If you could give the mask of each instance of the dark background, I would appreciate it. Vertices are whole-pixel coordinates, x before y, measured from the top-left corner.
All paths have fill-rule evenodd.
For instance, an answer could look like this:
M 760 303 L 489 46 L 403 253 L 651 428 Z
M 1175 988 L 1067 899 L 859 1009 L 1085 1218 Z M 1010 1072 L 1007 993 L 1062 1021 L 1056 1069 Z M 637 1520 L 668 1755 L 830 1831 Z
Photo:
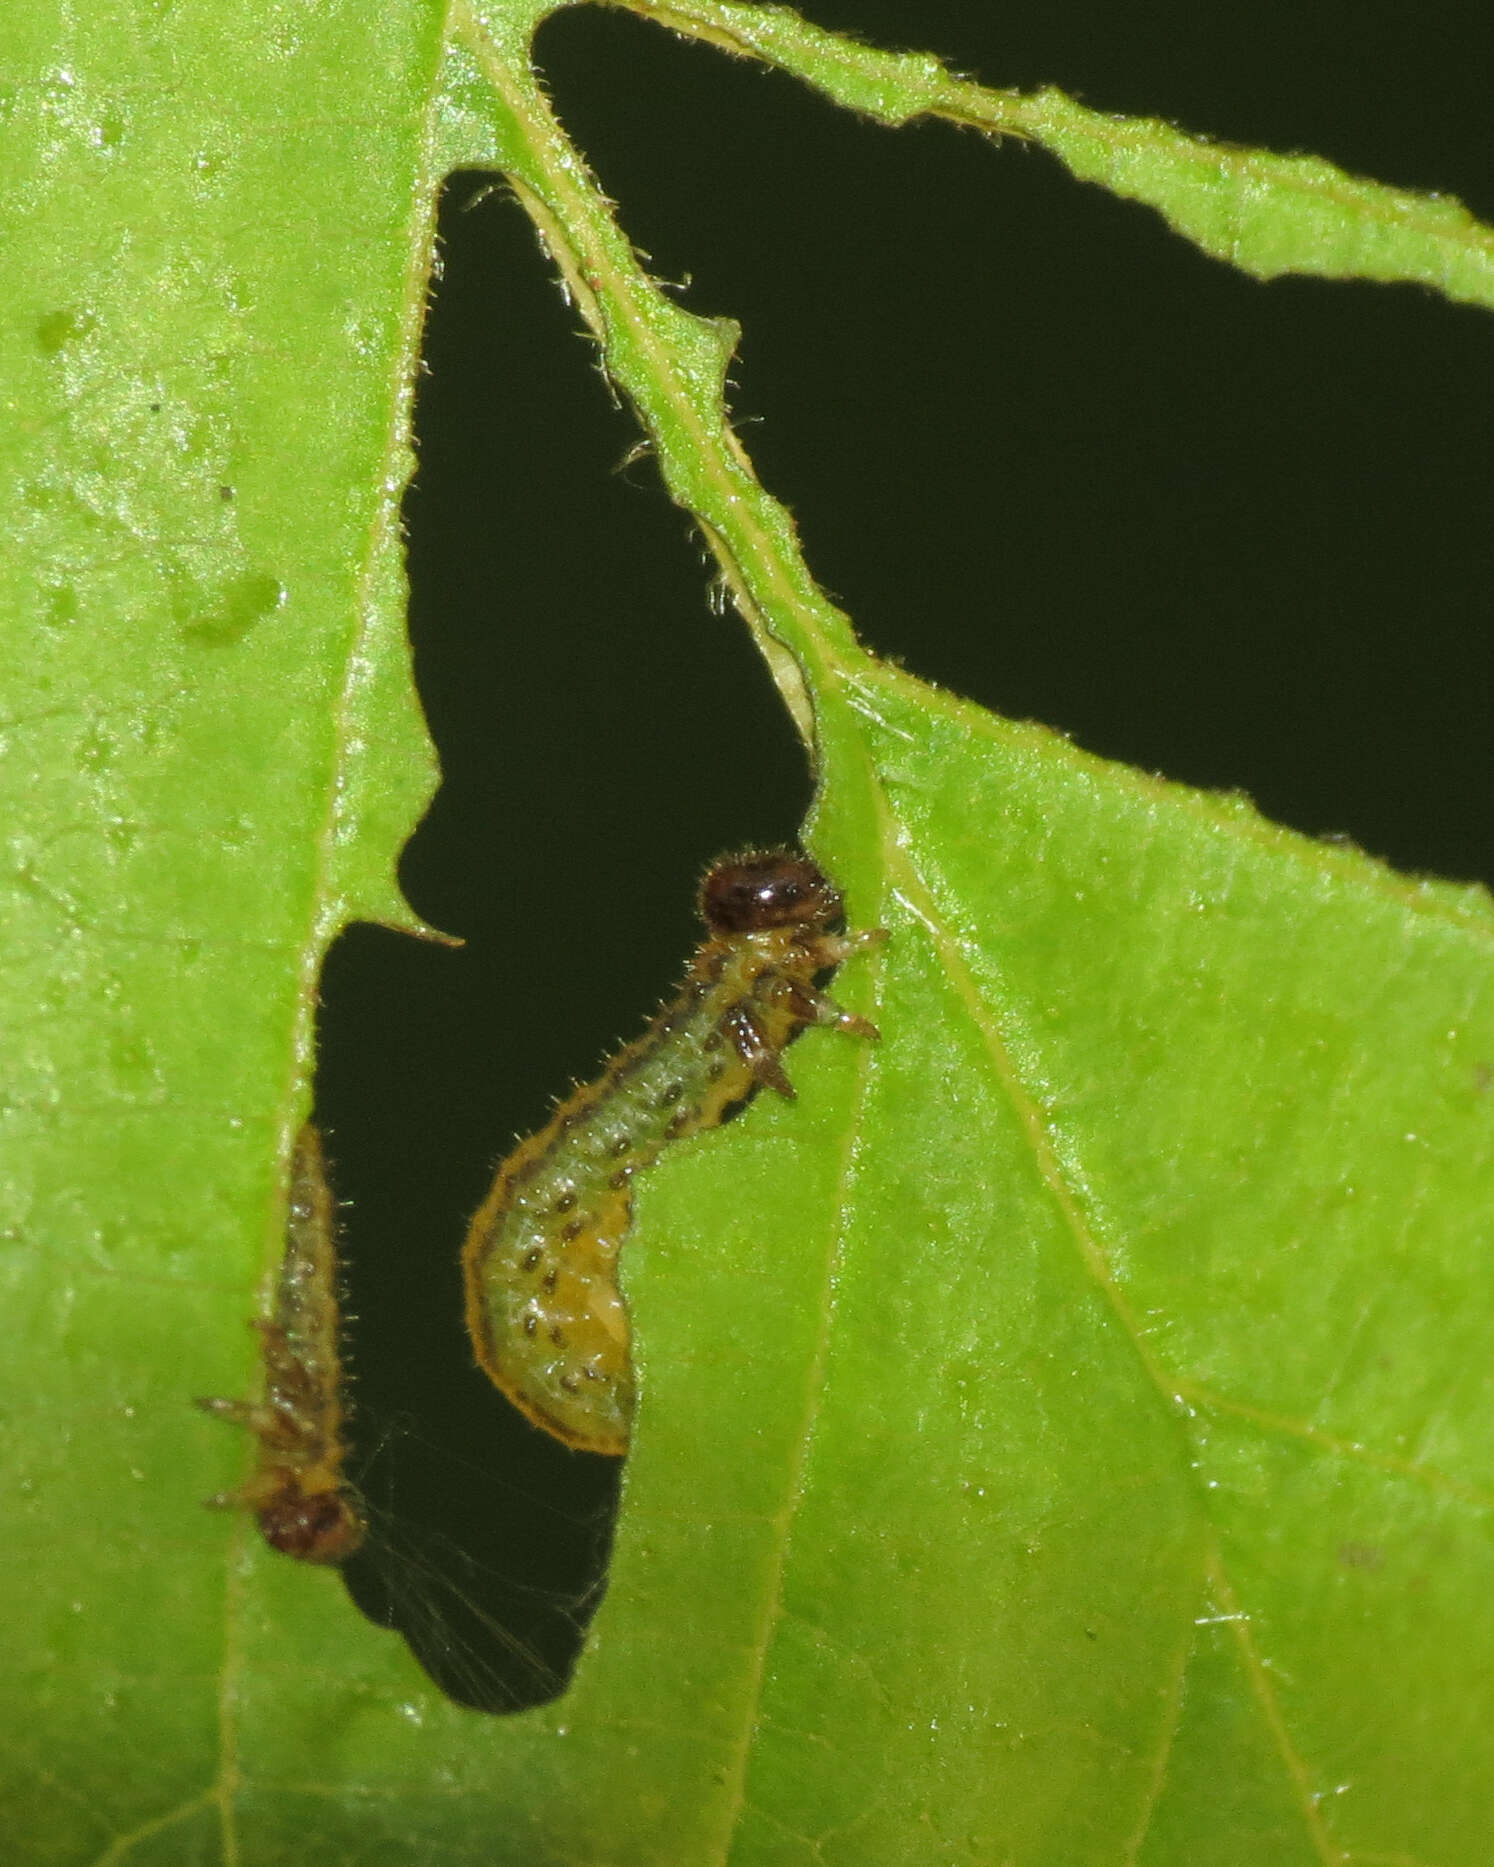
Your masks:
M 1402 867 L 1491 880 L 1488 737 L 1494 319 L 1418 289 L 1287 280 L 1263 286 L 1195 253 L 1148 211 L 1076 184 L 1041 152 L 934 124 L 889 133 L 836 111 L 790 80 L 616 14 L 578 7 L 547 24 L 538 50 L 557 108 L 659 278 L 690 281 L 684 303 L 743 322 L 733 406 L 763 479 L 796 510 L 811 566 L 876 649 L 996 710 L 1049 722 L 1094 751 L 1200 785 L 1244 788 L 1266 814 L 1313 834 L 1343 834 Z M 468 943 L 457 953 L 364 927 L 346 934 L 326 968 L 318 1101 L 348 1209 L 362 1470 L 383 1531 L 349 1578 L 373 1612 L 398 1609 L 447 1683 L 490 1706 L 527 1696 L 563 1671 L 597 1571 L 618 1471 L 531 1434 L 473 1371 L 460 1325 L 456 1251 L 497 1157 L 669 989 L 695 937 L 690 892 L 701 864 L 735 841 L 791 839 L 810 796 L 801 754 L 739 621 L 708 609 L 709 567 L 647 461 L 621 468 L 637 429 L 609 394 L 516 204 L 474 175 L 450 184 L 417 416 L 421 471 L 407 502 L 417 674 L 445 784 L 401 867 L 418 911 Z M 1486 27 L 1471 5 L 990 5 L 981 0 L 814 0 L 815 19 L 888 46 L 918 45 L 994 85 L 1059 84 L 1096 108 L 1159 116 L 1222 138 L 1317 153 L 1388 183 L 1449 192 L 1494 219 Z

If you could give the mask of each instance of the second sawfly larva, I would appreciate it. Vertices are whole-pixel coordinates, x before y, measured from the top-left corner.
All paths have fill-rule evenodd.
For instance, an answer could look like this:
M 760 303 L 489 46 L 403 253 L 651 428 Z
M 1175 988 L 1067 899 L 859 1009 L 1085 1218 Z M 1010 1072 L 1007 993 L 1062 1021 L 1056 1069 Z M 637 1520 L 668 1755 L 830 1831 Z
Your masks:
M 633 1177 L 653 1163 L 668 1142 L 713 1126 L 761 1086 L 792 1097 L 781 1054 L 802 1030 L 815 1024 L 874 1039 L 878 1031 L 865 1019 L 843 1011 L 815 985 L 817 979 L 886 936 L 883 929 L 841 934 L 842 897 L 806 855 L 782 849 L 724 857 L 707 870 L 698 903 L 708 931 L 677 995 L 655 1017 L 642 1037 L 613 1058 L 595 1081 L 574 1091 L 541 1130 L 521 1142 L 499 1169 L 490 1194 L 471 1222 L 463 1252 L 467 1324 L 478 1362 L 501 1391 L 533 1422 L 573 1448 L 620 1457 L 627 1449 L 634 1399 L 627 1312 L 618 1281 L 618 1255 L 631 1218 Z
M 344 1404 L 333 1197 L 328 1184 L 319 1133 L 309 1122 L 298 1131 L 293 1153 L 284 1250 L 271 1318 L 253 1323 L 261 1338 L 264 1369 L 264 1397 L 254 1402 L 213 1396 L 197 1402 L 205 1411 L 247 1427 L 257 1440 L 257 1468 L 241 1488 L 207 1500 L 213 1506 L 243 1506 L 253 1511 L 266 1542 L 277 1551 L 310 1563 L 341 1564 L 360 1547 L 366 1532 L 365 1514 L 355 1491 L 345 1477 Z

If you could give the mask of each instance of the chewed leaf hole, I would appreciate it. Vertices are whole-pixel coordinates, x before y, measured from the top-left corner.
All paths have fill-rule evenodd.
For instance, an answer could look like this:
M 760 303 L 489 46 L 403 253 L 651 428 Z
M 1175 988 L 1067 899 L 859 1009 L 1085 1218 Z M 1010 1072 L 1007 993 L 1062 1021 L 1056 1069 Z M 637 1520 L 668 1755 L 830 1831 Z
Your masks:
M 461 1441 L 459 1423 L 439 1416 L 388 1418 L 371 1406 L 361 1416 L 369 1445 L 356 1448 L 369 1533 L 362 1548 L 342 1569 L 351 1597 L 371 1621 L 400 1633 L 433 1682 L 455 1702 L 492 1714 L 522 1710 L 556 1698 L 569 1684 L 592 1616 L 602 1598 L 618 1490 L 618 1471 L 588 1458 L 584 1470 L 557 1470 L 550 1445 L 521 1422 L 501 1416 L 488 1420 L 489 1433 Z
M 338 1197 L 347 1286 L 350 1474 L 367 1503 L 368 1539 L 343 1572 L 360 1608 L 402 1633 L 435 1682 L 462 1703 L 496 1711 L 536 1704 L 564 1689 L 603 1591 L 621 1480 L 620 1462 L 571 1451 L 530 1426 L 478 1371 L 462 1321 L 461 1240 L 501 1158 L 656 1008 L 697 939 L 690 888 L 707 860 L 734 843 L 792 841 L 809 799 L 803 755 L 746 634 L 710 612 L 703 568 L 647 461 L 616 472 L 637 431 L 596 380 L 521 213 L 484 176 L 449 183 L 440 218 L 443 262 L 428 321 L 416 411 L 419 475 L 405 502 L 415 676 L 442 768 L 442 789 L 400 863 L 403 889 L 424 918 L 466 942 L 454 951 L 357 925 L 336 942 L 321 977 L 317 1104 Z

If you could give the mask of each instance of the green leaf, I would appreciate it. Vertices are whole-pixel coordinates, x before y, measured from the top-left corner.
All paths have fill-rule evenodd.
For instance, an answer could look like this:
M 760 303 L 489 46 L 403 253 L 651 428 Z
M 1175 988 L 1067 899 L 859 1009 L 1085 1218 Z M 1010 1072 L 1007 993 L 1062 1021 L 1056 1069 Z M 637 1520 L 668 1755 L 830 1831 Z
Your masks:
M 1093 111 L 1049 86 L 1030 96 L 997 90 L 956 75 L 929 53 L 888 53 L 816 28 L 788 8 L 745 0 L 606 0 L 735 54 L 780 66 L 820 89 L 834 101 L 893 127 L 930 115 L 996 134 L 1031 139 L 1056 155 L 1076 176 L 1158 209 L 1174 229 L 1210 254 L 1262 279 L 1289 274 L 1421 283 L 1455 299 L 1494 307 L 1494 234 L 1453 197 L 1418 194 L 1350 175 L 1322 158 L 1249 149 L 1188 134 L 1169 124 Z
M 396 501 L 409 466 L 406 404 L 430 252 L 428 117 L 440 32 L 426 7 L 319 9 L 276 33 L 264 8 L 22 9 L 7 25 L 5 405 L 6 800 L 5 1153 L 0 1232 L 11 1331 L 3 1477 L 7 1531 L 3 1805 L 16 1858 L 90 1860 L 131 1833 L 151 1838 L 129 1854 L 184 1860 L 237 1791 L 243 1530 L 201 1511 L 200 1499 L 232 1482 L 244 1448 L 189 1406 L 194 1394 L 247 1392 L 259 1277 L 277 1251 L 279 1161 L 306 1094 L 316 974 L 327 941 L 350 915 L 416 925 L 393 886 L 393 862 L 433 783 L 404 644 Z M 324 1610 L 323 1581 L 269 1577 Z
M 869 661 L 802 570 L 789 517 L 758 488 L 720 402 L 730 338 L 655 293 L 526 75 L 533 6 L 459 18 L 447 65 L 431 10 L 218 5 L 20 14 L 7 35 L 7 395 L 8 845 L 3 1273 L 13 1316 L 3 1465 L 8 1599 L 0 1747 L 10 1849 L 21 1860 L 612 1863 L 1188 1862 L 1483 1861 L 1491 1716 L 1488 1516 L 1489 902 L 1272 829 L 1241 803 L 1166 787 L 984 714 Z M 812 1032 L 792 1055 L 799 1096 L 680 1149 L 648 1178 L 627 1268 L 645 1395 L 610 1591 L 572 1694 L 543 1712 L 490 1720 L 449 1705 L 328 1576 L 279 1560 L 197 1501 L 234 1483 L 246 1450 L 190 1397 L 252 1390 L 248 1318 L 278 1248 L 281 1162 L 305 1101 L 316 971 L 335 928 L 356 915 L 410 926 L 391 868 L 432 782 L 400 632 L 396 508 L 435 185 L 445 161 L 500 159 L 550 240 L 680 499 L 696 511 L 820 761 L 813 843 L 887 949 L 848 968 L 836 991 L 883 1027 L 878 1047 Z

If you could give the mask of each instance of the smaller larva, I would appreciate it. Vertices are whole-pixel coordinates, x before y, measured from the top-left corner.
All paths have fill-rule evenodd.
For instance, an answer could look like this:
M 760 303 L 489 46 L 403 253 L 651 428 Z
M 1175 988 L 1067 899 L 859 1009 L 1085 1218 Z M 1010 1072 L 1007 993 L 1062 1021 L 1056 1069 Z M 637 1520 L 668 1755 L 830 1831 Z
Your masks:
M 249 1428 L 259 1442 L 256 1470 L 242 1487 L 207 1500 L 211 1506 L 250 1508 L 269 1547 L 305 1562 L 339 1565 L 358 1549 L 366 1533 L 366 1520 L 356 1492 L 344 1477 L 343 1403 L 334 1207 L 318 1131 L 309 1123 L 300 1129 L 293 1151 L 284 1253 L 271 1318 L 252 1322 L 262 1341 L 265 1396 L 256 1402 L 217 1397 L 197 1401 L 205 1411 Z
M 812 1023 L 875 1039 L 875 1026 L 840 1009 L 815 980 L 886 936 L 883 929 L 841 935 L 842 898 L 814 864 L 800 852 L 782 849 L 726 856 L 706 871 L 698 902 L 707 931 L 676 997 L 659 1011 L 642 1037 L 611 1060 L 597 1079 L 568 1096 L 545 1127 L 522 1142 L 499 1168 L 490 1194 L 471 1222 L 463 1251 L 467 1324 L 477 1360 L 494 1383 L 530 1420 L 572 1448 L 616 1456 L 626 1453 L 634 1402 L 627 1312 L 618 1282 L 618 1254 L 632 1216 L 632 1178 L 655 1161 L 667 1142 L 713 1126 L 762 1086 L 793 1097 L 780 1057 L 789 1043 Z

